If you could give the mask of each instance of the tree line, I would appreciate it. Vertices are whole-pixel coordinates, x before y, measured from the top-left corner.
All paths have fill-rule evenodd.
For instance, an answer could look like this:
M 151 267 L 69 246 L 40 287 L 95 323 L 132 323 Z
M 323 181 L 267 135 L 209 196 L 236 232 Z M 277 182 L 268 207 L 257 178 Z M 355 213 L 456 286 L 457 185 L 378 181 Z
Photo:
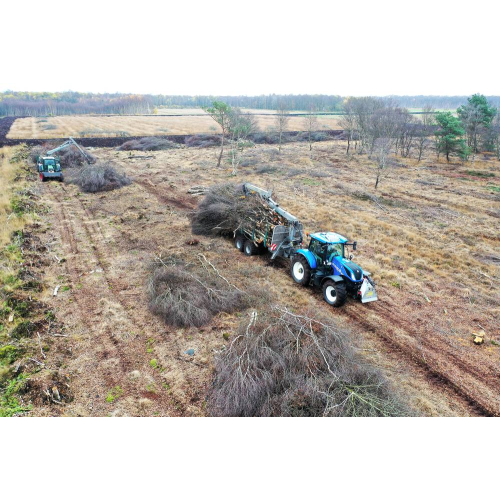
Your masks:
M 0 116 L 50 116 L 80 114 L 147 114 L 153 112 L 154 107 L 148 96 L 116 94 L 89 94 L 73 92 L 54 93 L 42 92 L 7 92 L 0 93 Z
M 74 92 L 19 92 L 7 91 L 0 94 L 0 116 L 42 116 L 76 114 L 152 114 L 160 106 L 177 108 L 188 107 L 210 107 L 214 100 L 225 102 L 231 107 L 267 110 L 275 110 L 282 106 L 291 111 L 301 111 L 313 109 L 317 112 L 344 112 L 345 104 L 350 99 L 335 95 L 284 95 L 274 94 L 255 96 L 198 96 L 176 95 L 149 95 L 110 93 L 98 94 Z M 466 103 L 466 96 L 393 96 L 386 98 L 368 98 L 381 102 L 389 103 L 404 108 L 419 108 L 432 107 L 436 109 L 454 109 Z M 487 97 L 490 104 L 500 107 L 500 96 Z

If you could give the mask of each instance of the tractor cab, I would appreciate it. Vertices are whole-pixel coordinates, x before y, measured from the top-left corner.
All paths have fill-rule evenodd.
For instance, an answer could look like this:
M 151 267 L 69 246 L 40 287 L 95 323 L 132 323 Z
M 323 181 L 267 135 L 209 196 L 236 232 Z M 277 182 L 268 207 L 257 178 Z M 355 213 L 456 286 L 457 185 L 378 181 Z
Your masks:
M 330 265 L 334 258 L 338 258 L 343 259 L 345 254 L 345 249 L 344 247 L 348 240 L 344 237 L 336 233 L 329 232 L 327 233 L 318 233 L 310 234 L 311 238 L 309 246 L 309 250 L 314 256 L 316 260 L 318 268 Z
M 39 172 L 60 172 L 61 170 L 60 160 L 59 157 L 38 157 L 38 162 L 37 160 L 38 168 Z
M 347 238 L 334 232 L 311 233 L 311 240 L 309 246 L 309 251 L 314 257 L 316 261 L 316 268 L 326 274 L 331 274 L 341 276 L 351 282 L 360 283 L 363 279 L 363 271 L 360 266 L 352 262 L 352 256 L 349 257 L 345 246 L 352 246 L 355 251 L 357 242 L 349 243 Z
M 62 181 L 63 177 L 61 169 L 60 158 L 58 157 L 47 156 L 43 157 L 38 155 L 37 160 L 37 167 L 41 180 L 45 181 L 49 179 L 54 179 Z

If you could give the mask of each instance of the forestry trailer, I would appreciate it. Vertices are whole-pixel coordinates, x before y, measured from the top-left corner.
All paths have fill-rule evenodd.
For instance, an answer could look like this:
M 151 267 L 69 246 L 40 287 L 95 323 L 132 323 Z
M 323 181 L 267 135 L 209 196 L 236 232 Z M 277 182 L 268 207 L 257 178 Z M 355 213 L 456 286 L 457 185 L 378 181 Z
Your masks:
M 37 168 L 42 182 L 52 179 L 62 182 L 64 178 L 61 168 L 60 156 L 53 156 L 54 153 L 71 146 L 75 146 L 82 155 L 88 164 L 92 163 L 91 158 L 76 142 L 71 136 L 68 140 L 56 148 L 49 151 L 43 156 L 37 156 Z
M 344 304 L 348 295 L 364 303 L 377 300 L 375 285 L 368 272 L 352 262 L 353 256 L 348 256 L 347 250 L 350 245 L 354 251 L 358 245 L 355 241 L 351 243 L 343 236 L 334 232 L 319 232 L 311 234 L 308 248 L 303 248 L 303 228 L 298 219 L 279 206 L 271 197 L 272 193 L 246 182 L 243 186 L 244 196 L 259 196 L 266 209 L 258 218 L 249 218 L 235 232 L 235 247 L 249 256 L 264 250 L 271 252 L 271 259 L 282 256 L 291 260 L 291 276 L 299 285 L 321 287 L 325 301 L 334 307 L 339 307 Z

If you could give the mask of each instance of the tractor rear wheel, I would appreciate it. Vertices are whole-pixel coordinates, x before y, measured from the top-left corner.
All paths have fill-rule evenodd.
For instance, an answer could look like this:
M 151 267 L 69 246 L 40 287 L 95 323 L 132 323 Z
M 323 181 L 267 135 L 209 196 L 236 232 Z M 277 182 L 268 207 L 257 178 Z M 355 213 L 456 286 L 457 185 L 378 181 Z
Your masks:
M 235 247 L 241 252 L 245 251 L 244 250 L 244 245 L 245 239 L 243 236 L 239 235 L 237 235 L 234 242 L 235 243 Z
M 244 252 L 246 256 L 251 256 L 255 254 L 257 250 L 257 249 L 253 243 L 253 242 L 249 240 L 245 240 L 244 245 Z
M 332 280 L 327 280 L 323 285 L 323 297 L 326 302 L 334 307 L 341 307 L 345 302 L 347 297 L 346 284 L 342 281 L 336 282 Z
M 303 286 L 308 286 L 310 281 L 311 275 L 311 269 L 306 259 L 302 254 L 293 258 L 291 264 L 291 275 L 295 282 Z

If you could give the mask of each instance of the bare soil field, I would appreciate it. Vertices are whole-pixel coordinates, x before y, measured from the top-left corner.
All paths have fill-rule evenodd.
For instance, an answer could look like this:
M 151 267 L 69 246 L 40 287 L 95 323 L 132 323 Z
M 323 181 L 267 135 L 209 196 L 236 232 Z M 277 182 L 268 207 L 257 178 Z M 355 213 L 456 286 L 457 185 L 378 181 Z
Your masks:
M 102 116 L 77 115 L 40 118 L 34 117 L 20 118 L 14 121 L 7 136 L 8 139 L 47 139 L 67 137 L 107 137 L 171 135 L 208 134 L 220 132 L 220 127 L 207 115 L 163 116 L 159 115 L 141 116 Z M 338 130 L 338 116 L 319 116 L 318 121 L 318 130 Z M 263 114 L 256 117 L 260 130 L 267 131 L 275 127 L 273 114 Z M 287 130 L 292 131 L 300 131 L 305 129 L 305 121 L 303 116 L 291 116 Z
M 247 150 L 238 175 L 232 177 L 230 167 L 215 169 L 217 149 L 177 149 L 153 153 L 154 159 L 129 159 L 129 153 L 102 148 L 91 151 L 97 158 L 114 161 L 134 181 L 120 190 L 94 194 L 82 194 L 73 184 L 39 184 L 39 203 L 48 208 L 33 231 L 42 242 L 49 242 L 56 258 L 48 259 L 44 271 L 45 289 L 43 300 L 51 307 L 64 333 L 56 339 L 57 364 L 48 352 L 46 363 L 67 374 L 73 398 L 64 404 L 42 404 L 33 408 L 30 415 L 151 416 L 204 415 L 207 390 L 211 382 L 214 356 L 228 345 L 240 319 L 249 313 L 219 314 L 209 325 L 199 328 L 171 328 L 148 311 L 144 289 L 148 264 L 155 255 L 178 255 L 188 262 L 210 261 L 230 281 L 241 288 L 260 286 L 294 311 L 312 307 L 328 315 L 352 332 L 365 356 L 387 374 L 396 390 L 421 414 L 432 416 L 500 415 L 499 244 L 500 197 L 493 188 L 499 184 L 499 164 L 485 157 L 471 165 L 447 164 L 428 157 L 418 164 L 414 160 L 400 159 L 400 166 L 391 169 L 375 192 L 375 166 L 364 156 L 345 157 L 343 141 L 316 143 L 310 157 L 307 144 L 287 144 L 280 155 L 276 147 L 261 145 Z M 187 193 L 190 186 L 247 181 L 274 190 L 281 204 L 303 222 L 305 231 L 333 230 L 359 241 L 355 259 L 374 276 L 380 301 L 363 305 L 351 300 L 342 309 L 332 309 L 315 290 L 301 287 L 292 281 L 286 261 L 270 263 L 268 256 L 247 257 L 235 249 L 231 240 L 203 237 L 192 238 L 188 216 L 200 199 Z M 472 333 L 485 330 L 485 345 L 474 346 Z M 58 285 L 62 288 L 55 298 L 51 291 Z M 186 353 L 194 348 L 194 357 Z

